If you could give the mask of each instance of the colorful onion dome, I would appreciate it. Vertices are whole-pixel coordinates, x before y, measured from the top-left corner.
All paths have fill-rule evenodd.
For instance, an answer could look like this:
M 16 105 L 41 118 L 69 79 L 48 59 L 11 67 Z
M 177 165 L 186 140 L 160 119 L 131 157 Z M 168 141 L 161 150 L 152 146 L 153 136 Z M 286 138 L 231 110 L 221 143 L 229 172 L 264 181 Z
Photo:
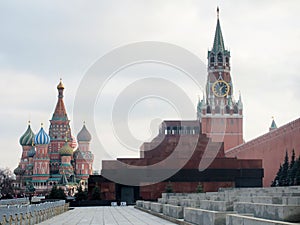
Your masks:
M 50 137 L 44 130 L 42 126 L 40 130 L 35 137 L 34 141 L 36 145 L 49 144 L 50 142 Z
M 62 79 L 60 79 L 60 83 L 57 85 L 57 89 L 64 89 L 64 86 L 62 82 Z
M 73 153 L 73 148 L 70 147 L 67 141 L 66 141 L 63 147 L 59 150 L 59 154 L 62 156 L 71 156 Z
M 19 166 L 14 170 L 14 174 L 16 175 L 20 175 L 24 174 L 25 170 L 23 169 Z
M 72 141 L 70 145 L 74 150 L 77 146 L 77 143 L 75 137 L 74 136 L 70 137 L 72 138 Z
M 30 122 L 29 121 L 28 127 L 24 134 L 23 134 L 19 140 L 20 145 L 23 146 L 31 146 L 35 135 L 34 135 L 33 131 L 32 131 L 30 126 Z
M 78 133 L 77 138 L 78 142 L 81 141 L 87 141 L 87 142 L 91 141 L 92 138 L 91 135 L 87 129 L 85 125 L 86 124 L 84 124 L 80 132 Z
M 32 146 L 32 148 L 27 152 L 27 156 L 30 157 L 34 157 L 34 156 L 36 153 L 34 146 Z

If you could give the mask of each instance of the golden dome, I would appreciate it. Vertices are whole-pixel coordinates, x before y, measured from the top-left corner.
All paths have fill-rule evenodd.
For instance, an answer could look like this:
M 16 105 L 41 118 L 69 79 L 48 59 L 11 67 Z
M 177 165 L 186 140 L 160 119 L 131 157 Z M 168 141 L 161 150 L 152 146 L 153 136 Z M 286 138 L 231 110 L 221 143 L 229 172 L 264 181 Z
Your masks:
M 57 89 L 64 89 L 64 86 L 62 82 L 62 79 L 60 79 L 60 83 L 58 84 Z

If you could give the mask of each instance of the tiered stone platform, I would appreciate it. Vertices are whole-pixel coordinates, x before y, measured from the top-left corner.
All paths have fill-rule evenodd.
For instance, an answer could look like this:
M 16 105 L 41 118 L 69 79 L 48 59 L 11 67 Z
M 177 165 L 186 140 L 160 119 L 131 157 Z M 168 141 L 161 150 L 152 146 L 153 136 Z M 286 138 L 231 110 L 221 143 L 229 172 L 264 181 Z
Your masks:
M 169 220 L 178 224 L 220 225 L 277 225 L 300 224 L 300 186 L 294 186 L 292 187 L 254 188 L 243 188 L 221 189 L 217 192 L 197 193 L 163 193 L 162 198 L 158 198 L 157 202 L 141 201 L 136 201 L 136 208 L 146 211 L 150 213 Z

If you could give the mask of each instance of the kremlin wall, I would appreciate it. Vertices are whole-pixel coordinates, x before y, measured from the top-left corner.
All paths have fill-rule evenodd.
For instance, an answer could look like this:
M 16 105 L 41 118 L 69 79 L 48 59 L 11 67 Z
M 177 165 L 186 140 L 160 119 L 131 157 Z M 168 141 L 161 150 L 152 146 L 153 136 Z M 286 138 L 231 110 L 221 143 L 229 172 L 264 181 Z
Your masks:
M 272 127 L 269 132 L 261 136 L 243 144 L 233 148 L 229 150 L 225 153 L 227 157 L 236 157 L 240 159 L 262 159 L 262 165 L 264 169 L 264 173 L 263 186 L 266 187 L 270 186 L 275 177 L 280 165 L 284 160 L 286 150 L 290 158 L 294 149 L 296 157 L 300 155 L 300 118 L 278 128 Z

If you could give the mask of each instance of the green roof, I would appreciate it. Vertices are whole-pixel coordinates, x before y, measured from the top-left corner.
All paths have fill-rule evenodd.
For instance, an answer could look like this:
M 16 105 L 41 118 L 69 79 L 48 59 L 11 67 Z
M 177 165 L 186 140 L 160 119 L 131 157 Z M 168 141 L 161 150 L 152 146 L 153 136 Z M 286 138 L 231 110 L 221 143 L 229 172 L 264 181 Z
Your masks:
M 223 38 L 220 24 L 219 17 L 217 20 L 217 24 L 215 34 L 214 41 L 213 45 L 212 52 L 216 53 L 220 52 L 224 52 L 225 50 Z
M 271 128 L 272 129 L 276 129 L 277 127 L 276 123 L 275 122 L 273 118 L 271 125 L 270 129 Z

